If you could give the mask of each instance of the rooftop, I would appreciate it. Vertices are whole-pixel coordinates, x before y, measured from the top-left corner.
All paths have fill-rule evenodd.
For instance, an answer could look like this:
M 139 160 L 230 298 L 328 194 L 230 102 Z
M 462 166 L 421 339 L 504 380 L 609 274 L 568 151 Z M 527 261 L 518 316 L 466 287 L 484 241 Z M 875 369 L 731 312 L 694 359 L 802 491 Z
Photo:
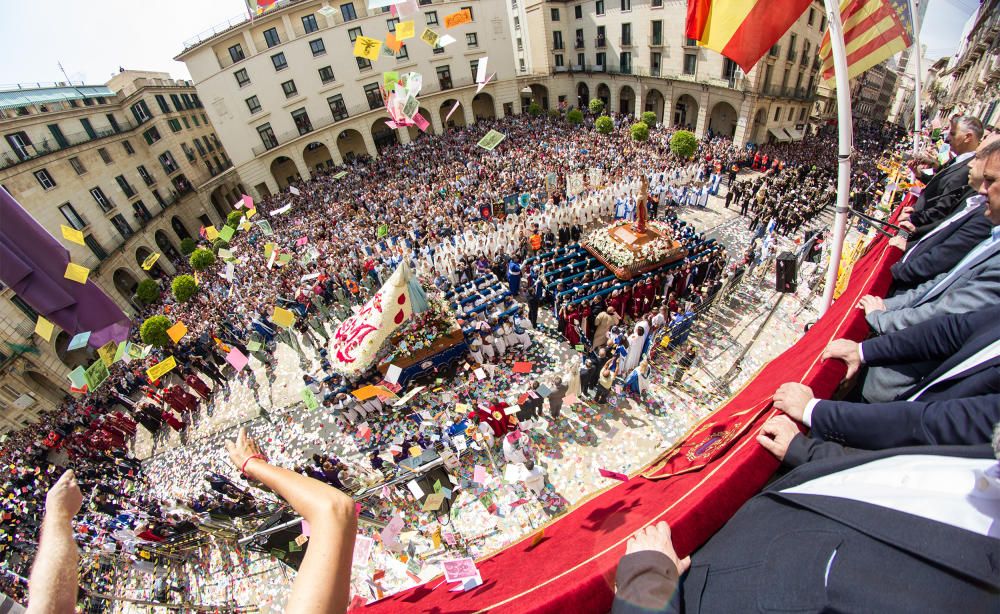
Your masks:
M 33 105 L 50 103 L 59 101 L 80 100 L 87 98 L 104 97 L 115 97 L 115 92 L 106 85 L 75 85 L 63 83 L 56 83 L 49 86 L 26 87 L 21 85 L 7 86 L 0 86 L 0 109 L 7 109 Z

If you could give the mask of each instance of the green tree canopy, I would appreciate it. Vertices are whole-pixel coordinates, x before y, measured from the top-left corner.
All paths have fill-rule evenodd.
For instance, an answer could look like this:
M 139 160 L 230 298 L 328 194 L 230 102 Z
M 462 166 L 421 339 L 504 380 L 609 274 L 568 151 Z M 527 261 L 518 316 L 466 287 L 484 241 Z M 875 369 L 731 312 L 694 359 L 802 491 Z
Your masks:
M 160 348 L 165 347 L 172 341 L 166 331 L 170 328 L 172 324 L 166 316 L 160 315 L 155 315 L 145 320 L 140 328 L 140 336 L 143 342 Z
M 175 277 L 172 283 L 172 292 L 175 298 L 180 302 L 185 302 L 191 298 L 197 291 L 197 284 L 192 276 L 186 274 Z
M 684 130 L 679 130 L 671 137 L 670 146 L 672 153 L 684 159 L 689 159 L 697 152 L 698 143 L 697 139 L 692 132 Z

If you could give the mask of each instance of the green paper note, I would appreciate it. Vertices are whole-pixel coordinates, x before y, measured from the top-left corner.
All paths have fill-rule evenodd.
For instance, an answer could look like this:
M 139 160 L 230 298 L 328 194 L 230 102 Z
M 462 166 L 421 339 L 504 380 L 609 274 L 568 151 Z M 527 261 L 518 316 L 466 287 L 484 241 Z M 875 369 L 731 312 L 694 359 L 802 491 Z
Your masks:
M 86 378 L 86 370 L 81 366 L 79 366 L 69 373 L 68 376 L 74 388 L 82 388 L 87 385 Z
M 113 362 L 117 362 L 122 359 L 126 352 L 130 344 L 126 341 L 121 341 L 114 355 Z
M 301 394 L 307 408 L 311 410 L 316 410 L 320 406 L 314 394 L 310 388 L 306 387 L 302 389 Z
M 247 348 L 249 352 L 254 352 L 258 351 L 261 347 L 261 343 L 256 341 L 252 341 L 247 344 Z
M 219 233 L 219 238 L 220 238 L 227 242 L 231 242 L 232 238 L 235 233 L 235 229 L 229 226 L 224 226 L 222 230 Z
M 385 71 L 383 75 L 385 89 L 390 92 L 395 90 L 396 84 L 399 78 L 399 73 L 396 71 Z
M 302 550 L 302 548 L 294 541 L 290 541 L 288 544 L 288 551 L 291 552 L 298 552 Z
M 86 371 L 86 382 L 91 392 L 97 389 L 109 376 L 108 368 L 101 359 L 97 359 Z

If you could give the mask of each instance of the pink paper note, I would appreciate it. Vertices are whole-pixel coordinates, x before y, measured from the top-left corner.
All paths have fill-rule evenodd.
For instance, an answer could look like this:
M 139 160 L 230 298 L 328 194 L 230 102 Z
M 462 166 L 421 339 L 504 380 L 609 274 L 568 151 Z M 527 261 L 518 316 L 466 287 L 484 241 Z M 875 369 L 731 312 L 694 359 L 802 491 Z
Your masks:
M 386 120 L 385 123 L 390 129 L 396 129 L 400 126 L 394 121 L 390 120 Z
M 418 127 L 421 131 L 425 132 L 429 126 L 429 123 L 419 112 L 413 116 L 413 120 Z
M 486 476 L 486 471 L 485 467 L 476 464 L 474 471 L 473 481 L 480 484 L 485 484 Z
M 444 122 L 446 124 L 452 115 L 458 108 L 460 105 L 460 101 L 456 100 L 455 103 L 451 109 L 446 116 Z
M 243 205 L 249 210 L 254 210 L 254 202 L 252 197 L 246 194 L 242 195 Z
M 627 475 L 617 472 L 610 471 L 603 468 L 599 470 L 600 475 L 607 478 L 618 480 L 626 482 L 630 479 Z
M 403 519 L 397 516 L 391 520 L 381 532 L 380 534 L 383 544 L 388 546 L 395 542 L 404 525 Z
M 470 558 L 464 558 L 448 561 L 442 561 L 446 582 L 450 583 L 476 577 L 478 574 L 474 561 Z
M 297 240 L 295 244 L 296 246 L 300 246 L 304 245 L 308 243 L 308 237 L 302 237 Z
M 371 538 L 360 534 L 357 535 L 354 549 L 352 566 L 366 566 L 368 562 L 373 545 L 374 540 Z
M 234 368 L 238 372 L 247 366 L 248 362 L 248 358 L 244 355 L 235 346 L 226 356 L 226 361 L 230 363 Z

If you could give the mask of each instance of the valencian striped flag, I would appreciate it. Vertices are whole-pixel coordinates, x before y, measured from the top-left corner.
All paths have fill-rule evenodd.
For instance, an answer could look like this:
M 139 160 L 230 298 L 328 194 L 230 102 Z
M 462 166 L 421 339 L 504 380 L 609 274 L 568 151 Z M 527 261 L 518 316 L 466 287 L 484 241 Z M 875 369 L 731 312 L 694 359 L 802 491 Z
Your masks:
M 761 57 L 776 43 L 811 4 L 811 0 L 689 0 L 686 25 L 686 36 L 697 41 L 699 45 L 717 51 L 738 64 L 745 72 L 749 72 Z
M 909 0 L 844 0 L 841 4 L 842 19 L 850 78 L 854 78 L 870 68 L 912 45 L 914 27 Z M 822 42 L 819 52 L 822 63 L 822 78 L 829 83 L 835 78 L 829 31 Z

